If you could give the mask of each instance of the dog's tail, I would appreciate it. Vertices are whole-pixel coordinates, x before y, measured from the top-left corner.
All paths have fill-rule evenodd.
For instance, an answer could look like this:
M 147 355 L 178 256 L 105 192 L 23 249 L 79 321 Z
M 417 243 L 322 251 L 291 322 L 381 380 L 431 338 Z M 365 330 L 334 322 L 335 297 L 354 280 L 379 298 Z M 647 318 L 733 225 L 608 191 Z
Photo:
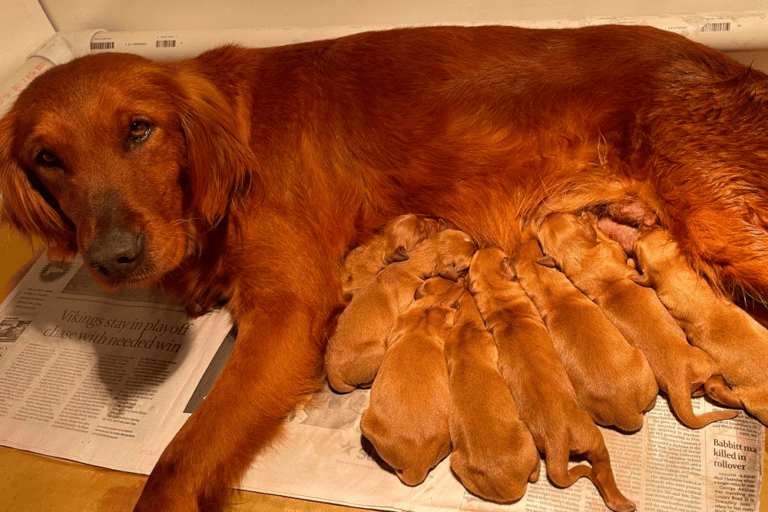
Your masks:
M 712 375 L 706 382 L 704 385 L 705 391 L 707 396 L 712 399 L 723 405 L 734 408 L 744 408 L 744 405 L 741 399 L 727 384 L 723 376 L 721 375 Z
M 595 434 L 599 436 L 599 443 L 592 448 L 586 455 L 591 465 L 589 476 L 608 508 L 615 512 L 631 512 L 636 510 L 636 505 L 619 491 L 612 469 L 609 452 L 602 439 L 602 436 L 595 427 Z M 576 466 L 571 472 L 580 467 Z
M 580 478 L 587 477 L 593 482 L 608 508 L 615 512 L 631 512 L 636 510 L 636 505 L 622 494 L 617 485 L 608 459 L 607 461 L 598 461 L 592 466 L 585 464 L 579 464 L 567 470 L 560 464 L 551 465 L 548 460 L 547 465 L 548 474 L 553 483 L 559 487 L 568 487 Z
M 740 411 L 734 410 L 713 411 L 699 415 L 694 414 L 691 401 L 690 386 L 687 382 L 678 382 L 668 387 L 667 392 L 671 408 L 680 421 L 688 427 L 696 429 L 701 428 L 715 421 L 731 419 L 738 415 Z
M 617 486 L 611 466 L 610 457 L 601 434 L 595 425 L 587 417 L 587 423 L 582 424 L 582 427 L 589 425 L 586 429 L 581 427 L 578 434 L 573 432 L 567 436 L 573 440 L 564 442 L 561 436 L 556 440 L 545 441 L 545 450 L 547 473 L 550 479 L 556 486 L 564 488 L 572 485 L 577 480 L 583 477 L 589 478 L 596 487 L 607 506 L 615 512 L 631 512 L 637 509 L 635 504 L 623 495 Z M 581 445 L 575 450 L 581 454 L 585 455 L 591 465 L 584 463 L 568 468 L 570 450 L 576 445 Z

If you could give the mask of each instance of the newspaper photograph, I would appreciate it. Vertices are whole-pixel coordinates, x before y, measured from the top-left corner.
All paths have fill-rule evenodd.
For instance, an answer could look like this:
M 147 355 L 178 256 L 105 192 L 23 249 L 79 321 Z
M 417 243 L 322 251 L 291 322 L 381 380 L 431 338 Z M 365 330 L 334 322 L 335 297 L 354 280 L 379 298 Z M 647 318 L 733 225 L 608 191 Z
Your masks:
M 125 290 L 109 294 L 100 291 L 79 260 L 55 266 L 42 257 L 0 307 L 0 445 L 114 469 L 148 475 L 164 448 L 207 393 L 232 350 L 236 337 L 229 314 L 219 310 L 190 321 L 182 306 L 167 297 L 138 290 Z M 590 480 L 583 478 L 565 490 L 549 483 L 543 463 L 539 481 L 528 485 L 526 495 L 516 504 L 501 506 L 472 497 L 452 474 L 446 457 L 418 487 L 404 486 L 360 433 L 360 419 L 369 402 L 368 389 L 340 395 L 325 387 L 308 406 L 295 412 L 287 424 L 285 437 L 255 461 L 241 485 L 246 490 L 369 509 L 409 512 L 472 511 L 491 512 L 603 511 L 608 510 Z M 661 396 L 640 431 L 629 435 L 602 428 L 619 488 L 641 511 L 688 512 L 758 512 L 766 428 L 746 414 L 693 431 L 678 422 Z M 703 398 L 692 400 L 697 415 L 716 408 Z

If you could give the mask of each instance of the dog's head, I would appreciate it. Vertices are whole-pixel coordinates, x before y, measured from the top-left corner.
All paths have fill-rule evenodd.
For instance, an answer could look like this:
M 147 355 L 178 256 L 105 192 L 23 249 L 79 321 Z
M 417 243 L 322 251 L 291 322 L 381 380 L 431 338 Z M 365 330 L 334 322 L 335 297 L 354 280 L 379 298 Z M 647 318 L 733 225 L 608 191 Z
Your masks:
M 423 301 L 432 305 L 451 306 L 455 304 L 465 291 L 465 284 L 463 279 L 454 280 L 448 279 L 438 276 L 426 279 L 415 291 L 414 296 L 414 301 Z
M 407 253 L 413 249 L 417 244 L 431 236 L 441 229 L 440 223 L 436 220 L 424 218 L 411 214 L 406 214 L 398 217 L 387 223 L 382 230 L 382 234 L 385 238 L 386 242 L 386 264 L 407 259 Z
M 469 272 L 467 278 L 468 289 L 473 293 L 475 293 L 484 286 L 488 286 L 488 281 L 494 281 L 499 279 L 508 280 L 512 280 L 516 278 L 516 272 L 510 260 L 502 250 L 497 247 L 486 247 L 479 250 L 473 255 L 469 268 Z
M 689 264 L 680 253 L 676 243 L 672 240 L 667 231 L 660 229 L 643 231 L 634 244 L 634 253 L 643 274 L 632 280 L 644 286 L 656 286 L 660 275 L 680 274 L 681 269 L 686 275 L 690 268 Z
M 537 235 L 542 247 L 548 258 L 548 266 L 556 265 L 561 267 L 570 269 L 575 272 L 580 272 L 584 263 L 589 264 L 586 257 L 595 251 L 599 241 L 595 227 L 590 223 L 576 215 L 568 213 L 557 213 L 548 216 L 541 224 L 538 230 Z
M 425 315 L 426 327 L 439 330 L 448 328 L 454 324 L 456 311 L 453 307 L 464 294 L 465 286 L 463 278 L 456 281 L 437 276 L 425 280 L 417 289 L 414 294 L 414 301 L 410 307 L 423 311 Z
M 179 265 L 185 257 L 200 249 L 201 235 L 225 218 L 231 201 L 244 194 L 250 184 L 253 156 L 248 148 L 247 120 L 239 119 L 232 100 L 203 76 L 192 61 L 162 64 L 127 54 L 100 54 L 82 58 L 54 68 L 33 81 L 20 95 L 11 110 L 0 122 L 0 189 L 3 195 L 3 218 L 24 235 L 46 242 L 51 259 L 65 258 L 80 252 L 98 283 L 107 288 L 154 282 Z
M 462 276 L 469 267 L 472 257 L 477 249 L 475 242 L 467 235 L 462 231 L 451 229 L 438 232 L 421 245 L 427 250 L 433 251 L 432 257 L 436 259 L 436 265 L 441 275 L 455 280 L 460 276 Z

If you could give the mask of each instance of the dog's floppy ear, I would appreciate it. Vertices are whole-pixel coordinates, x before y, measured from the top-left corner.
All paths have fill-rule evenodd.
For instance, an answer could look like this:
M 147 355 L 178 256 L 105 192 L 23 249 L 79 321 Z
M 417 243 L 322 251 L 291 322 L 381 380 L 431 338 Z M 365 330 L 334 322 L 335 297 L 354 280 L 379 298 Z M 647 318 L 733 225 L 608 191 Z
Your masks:
M 459 311 L 461 308 L 461 303 L 465 296 L 466 295 L 473 300 L 468 290 L 465 287 L 462 292 L 449 306 L 452 310 Z
M 14 128 L 16 119 L 12 111 L 0 120 L 0 190 L 2 194 L 2 210 L 0 214 L 2 221 L 8 224 L 30 241 L 37 239 L 47 245 L 48 258 L 53 261 L 60 260 L 73 256 L 77 251 L 76 235 L 73 225 L 60 213 L 56 200 L 38 180 L 35 175 L 24 170 L 14 154 L 15 138 Z
M 182 67 L 174 74 L 175 88 L 172 92 L 181 120 L 181 126 L 186 143 L 190 185 L 192 194 L 190 206 L 195 213 L 214 225 L 224 217 L 232 203 L 236 203 L 254 186 L 258 185 L 257 163 L 249 145 L 250 121 L 244 113 L 246 109 L 237 109 L 237 98 L 228 98 L 211 80 Z
M 557 266 L 556 262 L 553 257 L 549 255 L 544 255 L 546 256 L 539 257 L 536 261 L 537 264 L 547 267 L 552 268 L 556 268 Z
M 415 291 L 414 294 L 414 298 L 413 296 L 414 301 L 417 301 L 423 298 L 426 294 L 426 281 L 423 281 Z
M 653 283 L 650 277 L 646 274 L 636 275 L 631 277 L 630 279 L 637 284 L 644 287 L 652 287 Z
M 501 265 L 501 272 L 502 278 L 509 281 L 513 281 L 517 278 L 517 274 L 512 262 L 509 257 L 503 257 Z
M 437 274 L 440 277 L 454 281 L 458 281 L 460 277 L 464 274 L 466 269 L 458 269 L 455 263 L 452 263 L 447 267 Z
M 395 250 L 385 255 L 384 263 L 388 265 L 395 262 L 400 262 L 405 261 L 409 259 L 406 249 L 402 246 L 398 246 Z
M 598 242 L 598 235 L 595 226 L 592 224 L 588 223 L 583 225 L 585 234 L 589 242 L 594 243 Z

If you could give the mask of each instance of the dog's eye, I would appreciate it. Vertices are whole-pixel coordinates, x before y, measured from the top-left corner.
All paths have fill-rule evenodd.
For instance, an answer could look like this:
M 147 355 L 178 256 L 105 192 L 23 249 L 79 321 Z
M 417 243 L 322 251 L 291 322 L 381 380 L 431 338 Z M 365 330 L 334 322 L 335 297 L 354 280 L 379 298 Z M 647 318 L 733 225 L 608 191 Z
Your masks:
M 152 126 L 148 122 L 144 121 L 133 121 L 129 127 L 128 138 L 131 143 L 138 143 L 143 141 L 148 137 L 152 130 Z
M 47 150 L 42 150 L 37 153 L 35 160 L 36 164 L 44 167 L 55 168 L 61 168 L 61 163 L 56 155 L 51 152 Z

